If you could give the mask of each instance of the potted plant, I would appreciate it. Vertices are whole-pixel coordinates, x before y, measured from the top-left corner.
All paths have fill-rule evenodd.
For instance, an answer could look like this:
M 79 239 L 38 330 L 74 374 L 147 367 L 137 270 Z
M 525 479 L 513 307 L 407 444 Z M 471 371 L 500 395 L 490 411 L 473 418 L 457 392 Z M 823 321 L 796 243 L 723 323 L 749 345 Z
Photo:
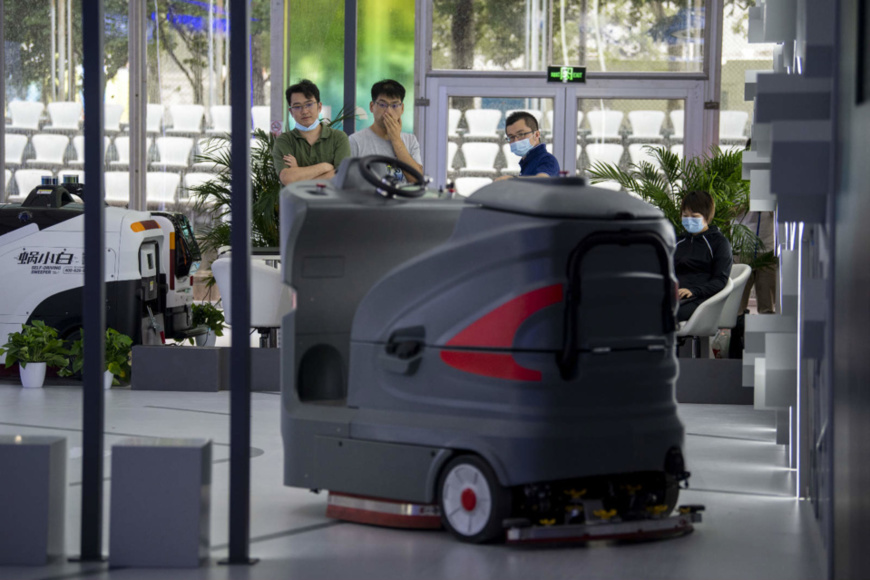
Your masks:
M 47 366 L 64 368 L 68 364 L 67 351 L 64 347 L 64 343 L 58 336 L 57 330 L 46 325 L 43 321 L 35 320 L 30 324 L 23 325 L 21 332 L 9 333 L 7 341 L 0 349 L 0 355 L 6 354 L 5 365 L 8 369 L 17 362 L 23 387 L 30 388 L 38 388 L 43 387 Z
M 121 384 L 121 380 L 129 382 L 131 375 L 131 364 L 132 338 L 113 329 L 108 327 L 105 337 L 105 355 L 104 388 L 109 389 L 114 384 Z M 75 340 L 70 349 L 70 364 L 59 373 L 63 376 L 70 376 L 81 373 L 84 361 L 83 339 Z
M 209 302 L 197 303 L 192 305 L 193 319 L 193 326 L 207 325 L 210 331 L 205 335 L 200 335 L 196 337 L 196 344 L 199 346 L 214 346 L 216 337 L 223 336 L 223 329 L 225 326 L 225 318 L 222 310 L 219 309 Z M 193 338 L 190 343 L 194 343 Z
M 610 180 L 616 181 L 627 191 L 635 194 L 661 210 L 678 231 L 682 229 L 680 208 L 683 197 L 690 191 L 701 190 L 709 192 L 715 201 L 715 215 L 711 225 L 716 225 L 731 244 L 733 252 L 741 262 L 756 270 L 771 267 L 777 263 L 777 259 L 750 228 L 737 222 L 749 211 L 749 181 L 742 179 L 742 151 L 724 151 L 715 146 L 708 155 L 687 159 L 683 159 L 666 148 L 647 146 L 659 163 L 661 169 L 646 161 L 630 165 L 627 171 L 615 165 L 597 162 L 589 170 L 592 183 Z

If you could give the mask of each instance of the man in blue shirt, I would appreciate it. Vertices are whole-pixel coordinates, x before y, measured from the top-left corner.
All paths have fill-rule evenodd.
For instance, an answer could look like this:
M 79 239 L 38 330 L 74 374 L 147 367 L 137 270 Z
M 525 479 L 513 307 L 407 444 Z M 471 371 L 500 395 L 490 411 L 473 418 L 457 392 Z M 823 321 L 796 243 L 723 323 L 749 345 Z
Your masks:
M 527 112 L 521 111 L 510 114 L 506 120 L 505 132 L 507 141 L 510 145 L 512 153 L 521 157 L 520 164 L 521 169 L 520 177 L 558 177 L 560 169 L 559 164 L 555 157 L 546 150 L 546 146 L 542 143 L 537 121 L 533 115 Z M 501 176 L 497 180 L 509 179 L 513 176 Z

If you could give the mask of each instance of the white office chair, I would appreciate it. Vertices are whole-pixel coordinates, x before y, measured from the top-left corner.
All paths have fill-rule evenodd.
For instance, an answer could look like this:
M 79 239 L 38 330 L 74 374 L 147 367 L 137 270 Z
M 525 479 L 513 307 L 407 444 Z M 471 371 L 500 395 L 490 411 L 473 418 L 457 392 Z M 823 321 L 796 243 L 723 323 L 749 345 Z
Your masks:
M 27 161 L 28 165 L 34 165 L 39 164 L 56 166 L 64 165 L 64 158 L 70 141 L 69 137 L 62 135 L 58 135 L 36 134 L 31 138 L 31 142 L 35 151 L 36 157 Z
M 180 183 L 181 177 L 180 173 L 176 173 L 157 171 L 151 171 L 146 174 L 146 202 L 150 205 L 155 205 L 161 208 L 168 204 L 174 204 L 176 200 L 176 194 Z
M 161 168 L 174 169 L 185 169 L 189 166 L 192 149 L 194 144 L 194 139 L 187 137 L 157 137 L 155 140 L 159 156 L 159 162 L 154 164 Z
M 104 128 L 106 132 L 120 132 L 120 122 L 124 109 L 123 105 L 115 103 L 106 103 L 104 106 Z
M 5 164 L 10 165 L 19 166 L 23 164 L 23 156 L 29 138 L 25 135 L 19 134 L 12 134 L 8 133 L 4 135 L 5 151 Z
M 503 144 L 502 150 L 506 163 L 506 167 L 500 171 L 505 174 L 518 174 L 521 170 L 520 163 L 520 157 L 512 153 L 510 149 L 510 144 Z
M 470 109 L 465 111 L 465 117 L 468 127 L 468 131 L 465 137 L 496 137 L 498 124 L 501 119 L 502 114 L 500 110 L 494 109 Z
M 259 330 L 261 335 L 260 347 L 267 346 L 267 338 L 272 328 L 281 328 L 283 317 L 293 309 L 293 297 L 290 287 L 284 284 L 281 268 L 267 265 L 265 261 L 280 261 L 280 254 L 265 256 L 259 255 L 250 257 L 250 285 L 257 290 L 251 293 L 250 321 L 251 327 Z M 225 318 L 231 320 L 232 295 L 231 290 L 231 273 L 232 257 L 230 252 L 221 254 L 211 263 L 211 270 L 219 289 Z
M 48 170 L 32 169 L 18 169 L 14 175 L 14 179 L 17 189 L 17 195 L 13 196 L 9 196 L 8 201 L 15 202 L 20 202 L 24 200 L 35 187 L 41 185 L 43 177 L 52 177 L 52 172 Z
M 741 303 L 744 290 L 752 271 L 751 267 L 745 264 L 733 264 L 731 269 L 730 278 L 733 284 L 733 288 L 726 301 L 719 319 L 718 328 L 734 328 L 737 323 L 737 318 L 740 313 L 738 310 Z
M 646 148 L 651 145 L 655 147 L 655 144 L 642 144 L 631 144 L 628 146 L 628 150 L 631 161 L 631 163 L 638 166 L 642 162 L 647 162 L 653 165 L 655 168 L 660 169 L 660 164 L 652 150 Z
M 8 102 L 8 110 L 11 120 L 11 124 L 7 125 L 6 129 L 34 131 L 39 130 L 40 121 L 45 108 L 44 104 L 40 102 L 24 101 L 16 100 Z
M 210 107 L 212 128 L 208 129 L 207 133 L 212 134 L 226 134 L 231 132 L 231 107 L 226 105 L 218 105 Z
M 82 103 L 65 101 L 67 102 L 55 102 L 47 104 L 48 113 L 51 120 L 51 124 L 43 128 L 46 130 L 75 131 L 79 130 L 83 110 Z
M 726 302 L 734 287 L 733 280 L 729 277 L 725 287 L 719 292 L 700 304 L 688 320 L 678 323 L 676 337 L 692 337 L 692 358 L 700 358 L 700 336 L 714 336 L 719 328 L 719 322 Z
M 672 138 L 683 139 L 685 126 L 685 110 L 674 110 L 669 113 L 674 132 Z
M 720 139 L 745 139 L 744 131 L 749 116 L 747 112 L 743 111 L 738 111 L 726 110 L 720 112 L 720 129 L 719 133 Z
M 591 131 L 590 136 L 591 139 L 597 139 L 620 138 L 619 132 L 624 115 L 622 112 L 609 110 L 593 110 L 588 113 L 587 117 Z
M 146 105 L 146 133 L 161 133 L 163 126 L 164 108 L 162 104 L 155 104 L 151 103 Z
M 104 173 L 104 177 L 106 196 L 106 201 L 111 205 L 116 205 L 126 206 L 130 201 L 130 176 L 128 171 L 112 171 Z
M 75 135 L 72 140 L 74 150 L 76 155 L 76 159 L 66 162 L 70 165 L 80 167 L 84 164 L 84 135 Z M 104 161 L 106 158 L 111 141 L 110 137 L 104 137 Z M 127 155 L 125 164 L 129 164 L 129 145 L 127 148 Z M 127 139 L 129 142 L 129 138 L 123 137 L 116 137 L 116 150 L 117 148 L 117 141 L 120 139 Z
M 496 173 L 495 162 L 499 149 L 499 145 L 495 143 L 465 142 L 461 147 L 465 161 L 465 166 L 462 171 L 481 173 Z
M 460 177 L 455 180 L 455 193 L 466 198 L 482 187 L 491 183 L 494 180 L 484 177 Z
M 457 130 L 462 114 L 461 110 L 452 108 L 448 109 L 448 136 L 454 137 L 458 135 Z
M 629 125 L 630 123 L 633 138 L 658 139 L 662 138 L 661 132 L 665 117 L 665 113 L 661 111 L 649 110 L 636 110 L 628 112 Z
M 171 128 L 167 129 L 167 134 L 190 133 L 198 134 L 201 133 L 204 111 L 204 106 L 195 104 L 190 104 L 186 105 L 171 105 L 169 108 L 169 113 L 173 123 Z
M 586 145 L 585 150 L 588 163 L 585 169 L 591 168 L 595 163 L 602 163 L 619 166 L 624 150 L 622 144 L 604 143 L 592 143 Z
M 269 106 L 260 106 L 252 106 L 252 121 L 254 130 L 260 129 L 268 134 L 271 130 L 270 115 L 271 115 Z

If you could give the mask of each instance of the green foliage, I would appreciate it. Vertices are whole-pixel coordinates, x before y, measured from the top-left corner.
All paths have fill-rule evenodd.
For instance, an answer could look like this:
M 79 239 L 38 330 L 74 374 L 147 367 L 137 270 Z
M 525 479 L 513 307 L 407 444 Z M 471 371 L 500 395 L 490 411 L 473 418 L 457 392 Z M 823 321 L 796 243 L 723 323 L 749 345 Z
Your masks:
M 64 343 L 58 336 L 57 330 L 46 325 L 43 321 L 35 320 L 30 324 L 22 325 L 22 331 L 9 334 L 6 344 L 0 347 L 0 354 L 6 354 L 5 365 L 8 369 L 17 362 L 24 368 L 30 363 L 46 362 L 48 367 L 65 367 L 68 363 L 68 352 L 64 347 Z
M 193 304 L 192 308 L 193 316 L 193 326 L 207 325 L 216 337 L 224 336 L 222 331 L 225 326 L 225 318 L 223 312 L 212 304 L 208 302 Z
M 713 197 L 715 204 L 715 214 L 712 224 L 719 228 L 732 245 L 732 250 L 742 263 L 749 265 L 756 270 L 776 265 L 776 259 L 751 229 L 737 222 L 749 211 L 749 181 L 742 179 L 742 151 L 723 151 L 716 147 L 707 155 L 684 160 L 666 148 L 646 146 L 659 162 L 661 171 L 649 162 L 643 161 L 638 164 L 632 164 L 625 171 L 614 165 L 598 162 L 589 169 L 592 184 L 610 180 L 618 182 L 626 191 L 637 194 L 643 199 L 661 210 L 678 231 L 682 231 L 680 205 L 686 193 L 696 190 L 707 191 Z
M 105 369 L 113 374 L 113 384 L 120 384 L 120 379 L 129 382 L 131 375 L 132 338 L 113 329 L 108 327 L 105 337 Z M 70 358 L 69 364 L 58 373 L 62 376 L 70 376 L 81 373 L 84 361 L 83 338 L 73 342 L 69 350 Z

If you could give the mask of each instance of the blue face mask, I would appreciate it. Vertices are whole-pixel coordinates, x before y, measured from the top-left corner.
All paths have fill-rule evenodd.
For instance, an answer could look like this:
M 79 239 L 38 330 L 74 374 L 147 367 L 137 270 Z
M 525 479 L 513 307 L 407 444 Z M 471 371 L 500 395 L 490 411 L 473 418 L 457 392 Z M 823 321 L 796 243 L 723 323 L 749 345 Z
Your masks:
M 683 227 L 689 232 L 694 234 L 702 231 L 705 226 L 703 218 L 693 217 L 682 217 L 682 223 Z
M 297 122 L 296 124 L 296 128 L 301 131 L 303 132 L 307 132 L 313 130 L 320 125 L 321 122 L 318 118 L 314 123 L 307 127 Z
M 529 138 L 527 138 L 522 140 L 510 143 L 511 152 L 523 158 L 532 148 Z

